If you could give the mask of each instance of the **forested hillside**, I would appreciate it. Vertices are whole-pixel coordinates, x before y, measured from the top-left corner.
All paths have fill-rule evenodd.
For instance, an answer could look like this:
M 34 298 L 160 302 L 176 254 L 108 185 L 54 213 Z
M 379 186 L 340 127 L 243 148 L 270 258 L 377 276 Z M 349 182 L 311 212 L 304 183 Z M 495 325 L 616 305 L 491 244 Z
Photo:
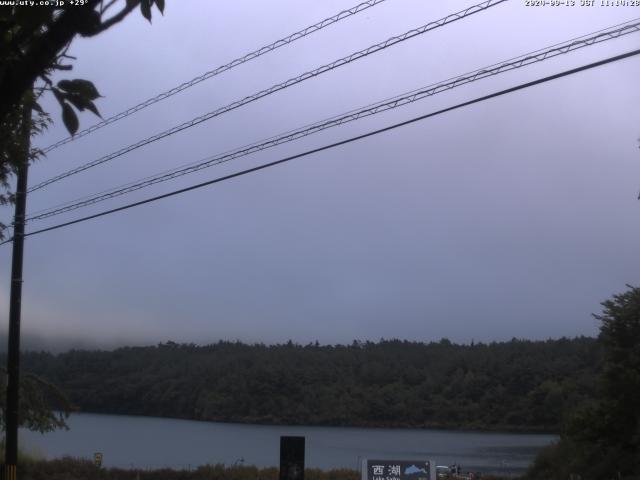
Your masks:
M 457 345 L 446 340 L 427 344 L 402 341 L 356 342 L 348 346 L 297 345 L 292 343 L 273 346 L 223 342 L 207 346 L 183 345 L 170 342 L 153 347 L 130 347 L 109 351 L 72 351 L 58 355 L 31 352 L 23 354 L 22 367 L 51 381 L 62 388 L 81 411 L 105 413 L 159 416 L 231 422 L 326 425 L 431 427 L 557 431 L 568 413 L 594 396 L 596 374 L 601 361 L 601 349 L 593 338 L 578 338 L 538 342 L 514 340 L 502 343 Z

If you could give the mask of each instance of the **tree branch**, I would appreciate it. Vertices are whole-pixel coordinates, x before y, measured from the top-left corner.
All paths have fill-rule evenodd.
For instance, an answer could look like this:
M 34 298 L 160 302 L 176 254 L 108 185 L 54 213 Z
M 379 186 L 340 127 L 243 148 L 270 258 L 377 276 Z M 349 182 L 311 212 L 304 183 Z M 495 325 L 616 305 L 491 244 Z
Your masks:
M 137 0 L 135 1 L 128 1 L 126 6 L 120 12 L 116 14 L 112 17 L 107 20 L 102 22 L 96 29 L 89 34 L 82 35 L 89 37 L 94 36 L 104 31 L 123 20 L 126 16 L 138 6 L 141 0 Z M 110 6 L 111 4 L 107 5 Z
M 102 7 L 101 5 L 101 15 L 103 14 L 117 2 L 119 0 L 112 0 Z
M 119 12 L 104 22 L 100 21 L 94 28 L 92 24 L 99 13 L 95 9 L 100 5 L 100 0 L 89 0 L 82 8 L 67 8 L 56 18 L 40 36 L 33 41 L 20 60 L 6 65 L 6 72 L 0 79 L 0 90 L 3 94 L 0 104 L 0 122 L 8 115 L 12 108 L 20 102 L 25 92 L 33 85 L 37 78 L 56 65 L 59 52 L 64 51 L 65 46 L 78 34 L 90 37 L 97 35 L 123 20 L 126 16 L 140 4 L 140 0 L 128 0 L 125 7 Z

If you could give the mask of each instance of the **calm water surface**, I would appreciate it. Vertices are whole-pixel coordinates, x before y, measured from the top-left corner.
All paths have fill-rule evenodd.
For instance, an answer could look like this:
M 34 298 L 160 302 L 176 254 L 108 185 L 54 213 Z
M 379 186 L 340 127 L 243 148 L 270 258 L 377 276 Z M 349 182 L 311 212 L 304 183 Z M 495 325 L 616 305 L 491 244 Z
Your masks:
M 433 430 L 268 426 L 229 424 L 145 417 L 87 414 L 73 414 L 69 420 L 70 431 L 59 431 L 43 435 L 22 430 L 19 437 L 24 448 L 50 458 L 67 455 L 92 458 L 94 452 L 103 452 L 103 465 L 133 468 L 192 468 L 209 463 L 222 463 L 230 465 L 243 459 L 244 464 L 263 467 L 279 465 L 279 436 L 284 435 L 301 435 L 306 437 L 306 465 L 311 468 L 327 469 L 344 467 L 358 469 L 362 458 L 391 459 L 433 459 L 439 464 L 461 463 L 464 470 L 499 473 L 519 473 L 530 464 L 538 450 L 557 439 L 552 435 L 492 433 Z

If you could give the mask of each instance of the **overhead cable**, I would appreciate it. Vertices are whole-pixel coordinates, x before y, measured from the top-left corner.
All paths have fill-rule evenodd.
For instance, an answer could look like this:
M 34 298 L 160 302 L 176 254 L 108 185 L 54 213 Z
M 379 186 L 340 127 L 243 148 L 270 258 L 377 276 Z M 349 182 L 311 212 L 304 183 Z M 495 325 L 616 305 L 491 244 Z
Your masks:
M 537 63 L 589 46 L 636 32 L 640 32 L 640 20 L 603 30 L 589 36 L 584 36 L 532 52 L 425 87 L 337 116 L 294 130 L 227 152 L 208 157 L 199 161 L 102 192 L 28 215 L 26 221 L 30 221 L 44 219 L 104 201 L 216 165 L 310 135 L 337 126 L 369 116 L 400 107 L 454 88 L 485 78 Z
M 103 120 L 70 136 L 62 139 L 42 149 L 46 153 L 72 141 L 85 136 L 106 126 L 120 120 L 191 87 L 231 69 L 298 40 L 340 21 L 379 4 L 387 0 L 368 0 L 353 7 L 342 11 L 315 24 L 307 27 L 265 46 L 259 48 L 226 64 L 204 73 L 167 91 L 161 93 L 121 112 Z
M 51 231 L 143 205 L 198 189 L 278 165 L 303 157 L 367 138 L 436 116 L 481 102 L 538 85 L 581 72 L 635 56 L 640 54 L 640 48 L 632 51 L 578 67 L 502 90 L 423 115 L 398 123 L 317 148 L 228 175 L 160 195 L 94 214 L 27 233 L 25 236 L 31 236 Z M 12 238 L 1 243 L 0 245 L 10 242 Z
M 46 180 L 30 188 L 28 192 L 33 192 L 53 183 L 114 159 L 139 148 L 199 124 L 259 99 L 355 61 L 427 32 L 485 10 L 509 0 L 487 0 L 479 4 L 470 7 L 399 35 L 390 38 L 383 42 L 374 45 L 288 80 L 202 115 L 104 156 Z

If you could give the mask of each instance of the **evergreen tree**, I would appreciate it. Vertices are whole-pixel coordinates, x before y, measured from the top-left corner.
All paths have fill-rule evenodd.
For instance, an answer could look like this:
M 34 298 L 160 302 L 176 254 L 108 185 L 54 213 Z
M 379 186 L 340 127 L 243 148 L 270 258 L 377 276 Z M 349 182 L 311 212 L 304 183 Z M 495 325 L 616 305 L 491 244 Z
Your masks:
M 629 286 L 629 290 L 602 303 L 604 313 L 595 316 L 601 323 L 599 340 L 604 350 L 604 363 L 600 381 L 599 397 L 596 402 L 579 412 L 569 423 L 558 444 L 541 452 L 528 475 L 529 479 L 565 479 L 572 475 L 578 475 L 584 480 L 625 479 L 640 479 L 640 288 Z

